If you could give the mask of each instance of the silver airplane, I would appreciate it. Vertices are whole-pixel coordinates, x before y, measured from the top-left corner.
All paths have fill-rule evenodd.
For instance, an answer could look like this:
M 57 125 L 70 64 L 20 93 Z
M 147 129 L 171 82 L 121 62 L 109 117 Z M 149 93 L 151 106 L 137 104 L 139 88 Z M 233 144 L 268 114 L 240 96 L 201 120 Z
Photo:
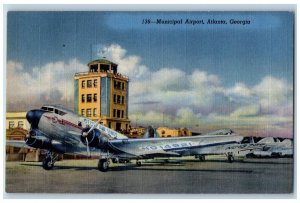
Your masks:
M 293 156 L 293 144 L 291 140 L 290 139 L 286 139 L 281 142 L 280 141 L 279 139 L 276 139 L 276 143 L 273 137 L 267 137 L 262 139 L 258 142 L 256 144 L 261 146 L 261 147 L 254 150 L 250 153 L 249 152 L 248 156 L 259 157 L 276 157 Z
M 136 160 L 137 166 L 141 166 L 140 159 L 150 159 L 160 157 L 169 157 L 192 156 L 201 155 L 203 149 L 215 148 L 217 146 L 228 145 L 241 142 L 244 137 L 233 134 L 206 135 L 187 137 L 159 138 L 158 137 L 150 138 L 131 139 L 115 131 L 100 124 L 100 119 L 96 122 L 92 121 L 60 106 L 52 105 L 46 105 L 39 109 L 27 111 L 26 118 L 30 125 L 30 129 L 25 141 L 18 141 L 8 140 L 7 145 L 19 147 L 28 147 L 46 150 L 47 154 L 42 165 L 44 169 L 48 170 L 52 169 L 56 160 L 53 154 L 77 154 L 86 156 L 99 158 L 98 167 L 99 171 L 106 172 L 109 168 L 110 159 L 113 162 L 125 163 L 131 160 Z M 227 153 L 229 161 L 233 155 L 231 153 Z

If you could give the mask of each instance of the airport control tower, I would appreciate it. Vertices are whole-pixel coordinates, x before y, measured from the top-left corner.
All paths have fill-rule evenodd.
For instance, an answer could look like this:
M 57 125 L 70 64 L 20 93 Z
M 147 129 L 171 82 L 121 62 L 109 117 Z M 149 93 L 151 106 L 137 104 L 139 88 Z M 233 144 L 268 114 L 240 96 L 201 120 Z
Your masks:
M 97 121 L 100 117 L 102 124 L 117 131 L 128 130 L 130 122 L 128 118 L 128 88 L 129 78 L 118 73 L 118 65 L 104 58 L 94 60 L 88 63 L 89 72 L 76 73 L 74 77 L 75 83 L 75 92 L 74 96 L 75 104 L 75 112 L 92 120 Z

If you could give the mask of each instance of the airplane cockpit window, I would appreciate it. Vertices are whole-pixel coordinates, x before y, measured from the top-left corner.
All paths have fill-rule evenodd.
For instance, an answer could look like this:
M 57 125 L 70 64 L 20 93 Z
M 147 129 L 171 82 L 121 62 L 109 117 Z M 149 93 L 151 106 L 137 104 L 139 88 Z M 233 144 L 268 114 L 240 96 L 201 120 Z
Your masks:
M 55 114 L 61 115 L 62 116 L 66 114 L 65 112 L 61 111 L 62 110 L 55 109 Z
M 53 108 L 45 107 L 43 107 L 40 109 L 48 111 L 53 112 Z
M 48 111 L 48 108 L 47 107 L 43 107 L 40 109 Z
M 67 114 L 67 113 L 61 110 L 55 108 L 55 109 L 51 107 L 46 107 L 44 106 L 40 108 L 43 110 L 45 110 L 50 112 L 54 112 L 54 113 L 62 116 L 66 114 Z

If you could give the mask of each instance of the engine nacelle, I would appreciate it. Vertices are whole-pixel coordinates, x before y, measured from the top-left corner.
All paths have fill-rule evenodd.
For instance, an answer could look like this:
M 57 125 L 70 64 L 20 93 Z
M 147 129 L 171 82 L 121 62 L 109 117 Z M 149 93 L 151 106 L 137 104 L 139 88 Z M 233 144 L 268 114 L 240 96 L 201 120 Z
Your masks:
M 94 129 L 90 132 L 88 134 L 87 136 L 83 136 L 83 133 L 85 133 L 89 131 L 91 129 L 89 128 L 84 128 L 82 131 L 81 140 L 83 144 L 87 145 L 87 142 L 89 147 L 96 147 L 101 149 L 105 149 L 107 148 L 107 144 L 108 140 L 98 129 Z M 87 137 L 87 140 L 86 139 Z
M 30 130 L 28 135 L 25 139 L 25 143 L 29 146 L 35 148 L 46 149 L 50 149 L 51 147 L 51 142 L 47 139 L 43 139 L 43 137 L 39 131 L 34 129 L 32 130 Z

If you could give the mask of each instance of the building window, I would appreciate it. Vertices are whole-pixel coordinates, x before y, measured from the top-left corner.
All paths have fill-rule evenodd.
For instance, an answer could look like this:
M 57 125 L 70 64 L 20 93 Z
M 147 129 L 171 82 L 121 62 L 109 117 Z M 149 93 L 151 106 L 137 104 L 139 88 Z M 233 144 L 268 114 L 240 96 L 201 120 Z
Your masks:
M 81 97 L 81 102 L 84 103 L 85 101 L 85 95 L 83 93 Z
M 82 83 L 82 88 L 85 88 L 85 80 L 83 80 Z
M 126 89 L 125 88 L 125 84 L 123 82 L 122 84 L 122 90 Z
M 14 121 L 9 121 L 9 128 L 14 128 Z
M 97 109 L 95 107 L 93 110 L 93 115 L 94 117 L 97 116 Z
M 91 117 L 91 109 L 87 109 L 86 111 L 87 117 Z
M 84 116 L 85 116 L 85 109 L 81 109 L 81 115 Z
M 115 104 L 116 102 L 116 96 L 115 93 L 113 97 L 114 97 L 113 100 Z
M 113 117 L 116 117 L 116 109 L 113 109 Z
M 87 88 L 91 88 L 92 86 L 92 80 L 87 80 Z
M 19 121 L 18 124 L 18 128 L 23 128 L 24 126 L 24 125 L 23 121 Z
M 122 104 L 124 104 L 124 96 L 122 96 Z
M 92 102 L 92 94 L 87 94 L 87 102 L 90 102 L 88 103 Z
M 117 110 L 117 118 L 120 118 L 120 110 Z
M 117 103 L 120 104 L 121 102 L 121 96 L 119 95 L 117 95 Z
M 114 88 L 120 90 L 121 88 L 121 82 L 115 81 L 114 82 Z
M 124 118 L 124 110 L 122 110 L 122 112 L 120 113 L 122 113 L 121 117 Z
M 94 86 L 96 89 L 97 85 L 97 79 L 95 79 L 94 82 Z
M 97 94 L 94 94 L 93 97 L 94 102 L 97 102 Z

